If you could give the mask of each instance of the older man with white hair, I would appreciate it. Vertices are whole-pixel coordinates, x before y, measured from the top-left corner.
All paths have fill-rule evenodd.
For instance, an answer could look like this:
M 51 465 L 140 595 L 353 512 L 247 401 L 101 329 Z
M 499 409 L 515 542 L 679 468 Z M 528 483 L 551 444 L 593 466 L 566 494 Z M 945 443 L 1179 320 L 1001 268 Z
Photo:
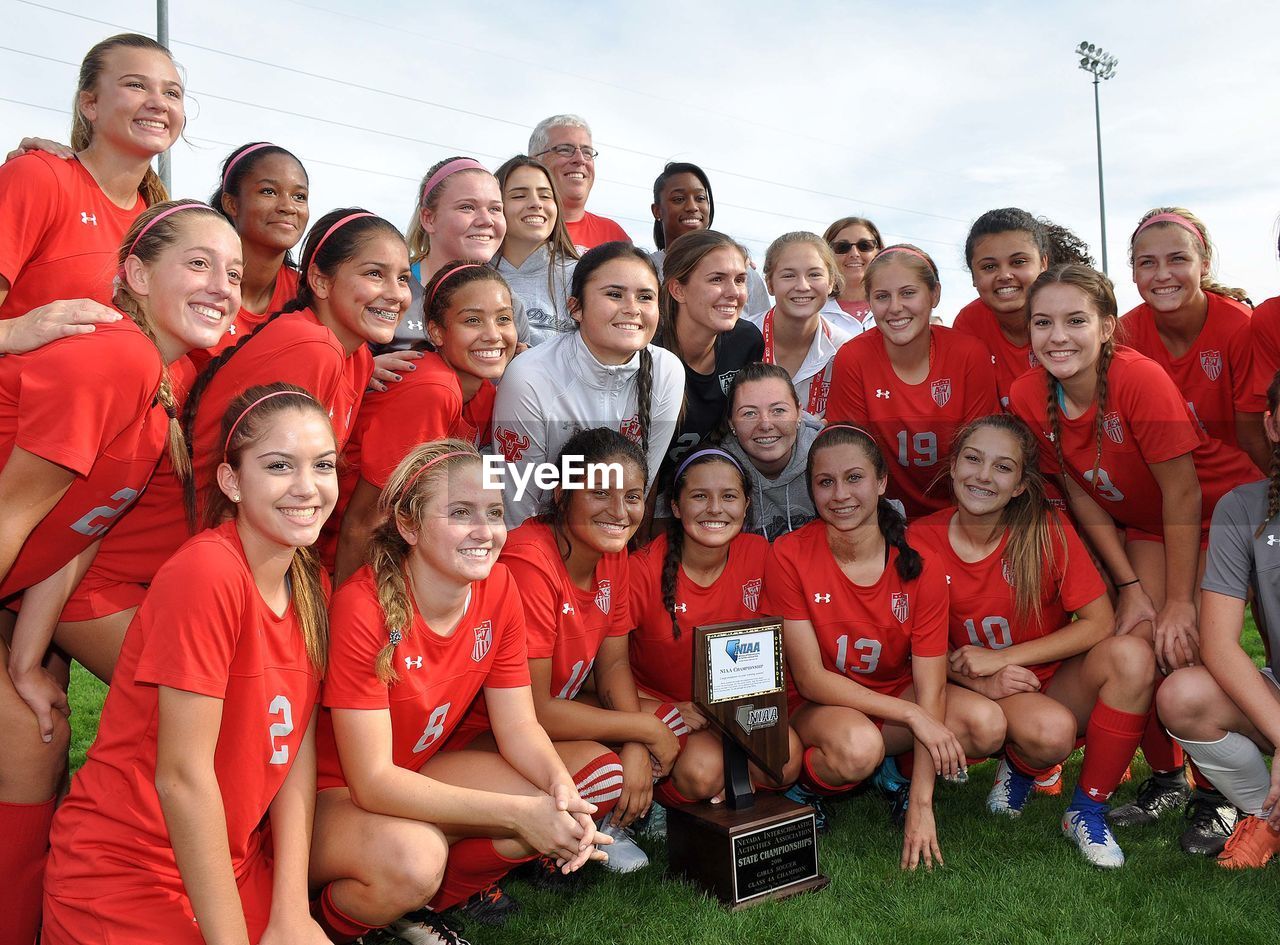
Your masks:
M 543 119 L 534 129 L 529 140 L 528 154 L 545 164 L 553 175 L 559 194 L 565 223 L 571 240 L 581 252 L 605 242 L 616 240 L 630 241 L 628 234 L 613 220 L 586 211 L 586 203 L 594 182 L 596 158 L 599 152 L 593 147 L 590 127 L 581 117 L 570 114 L 562 114 Z

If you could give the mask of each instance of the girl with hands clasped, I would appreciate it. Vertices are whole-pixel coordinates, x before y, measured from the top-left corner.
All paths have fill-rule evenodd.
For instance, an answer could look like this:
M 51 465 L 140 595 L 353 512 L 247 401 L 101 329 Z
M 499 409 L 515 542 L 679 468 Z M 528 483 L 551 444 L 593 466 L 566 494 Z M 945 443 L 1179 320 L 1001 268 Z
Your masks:
M 973 421 L 957 433 L 949 464 L 955 506 L 912 523 L 908 539 L 933 555 L 947 572 L 951 595 L 949 615 L 950 677 L 956 683 L 996 701 L 1008 722 L 1005 749 L 987 805 L 990 812 L 1019 817 L 1037 782 L 1048 782 L 1082 735 L 1086 740 L 1085 764 L 1061 826 L 1089 862 L 1101 867 L 1119 867 L 1125 860 L 1105 821 L 1106 801 L 1116 788 L 1143 733 L 1154 686 L 1155 668 L 1150 643 L 1134 635 L 1113 636 L 1114 614 L 1104 585 L 1076 531 L 1049 505 L 1038 468 L 1038 446 L 1025 424 L 1003 413 Z
M 189 541 L 161 568 L 127 634 L 102 715 L 99 735 L 54 821 L 46 888 L 42 942 L 57 944 L 143 942 L 322 945 L 328 940 L 308 913 L 306 878 L 315 796 L 314 708 L 328 651 L 327 582 L 308 550 L 337 498 L 337 452 L 326 410 L 304 391 L 283 384 L 252 388 L 233 401 L 223 418 L 222 460 L 216 471 L 220 500 L 210 505 L 209 528 Z
M 904 813 L 905 835 L 900 865 L 905 869 L 942 862 L 932 804 L 935 777 L 959 778 L 968 757 L 987 757 L 1005 741 L 1005 719 L 994 702 L 946 682 L 948 584 L 942 566 L 908 544 L 902 515 L 883 498 L 887 482 L 886 463 L 870 434 L 847 423 L 825 427 L 809 451 L 807 481 L 819 519 L 775 541 L 767 588 L 768 609 L 784 617 L 784 640 L 795 691 L 790 695 L 792 723 L 804 747 L 800 781 L 812 794 L 835 795 L 847 792 L 871 775 L 887 756 L 907 755 L 910 780 L 895 789 L 895 817 Z
M 322 890 L 313 908 L 335 941 L 350 941 L 372 927 L 387 925 L 411 942 L 449 933 L 435 912 L 460 904 L 538 852 L 552 856 L 567 873 L 604 856 L 592 819 L 599 809 L 583 797 L 535 716 L 525 644 L 525 617 L 514 576 L 497 561 L 507 539 L 501 490 L 485 487 L 478 451 L 463 440 L 441 440 L 415 448 L 392 473 L 379 501 L 382 518 L 370 544 L 369 561 L 333 597 L 333 649 L 325 684 L 319 748 L 319 785 L 311 882 Z M 485 704 L 497 751 L 462 750 L 483 727 L 464 721 L 470 704 Z M 580 742 L 563 747 L 566 758 L 614 757 L 600 746 Z

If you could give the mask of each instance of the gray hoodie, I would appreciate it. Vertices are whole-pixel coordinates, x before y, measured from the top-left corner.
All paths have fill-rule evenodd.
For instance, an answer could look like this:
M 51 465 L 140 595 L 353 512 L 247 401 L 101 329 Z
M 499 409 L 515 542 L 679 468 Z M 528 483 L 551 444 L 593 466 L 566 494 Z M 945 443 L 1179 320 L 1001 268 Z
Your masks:
M 817 516 L 809 496 L 805 476 L 808 452 L 822 426 L 820 422 L 806 415 L 802 419 L 790 460 L 781 473 L 774 479 L 767 478 L 754 468 L 735 437 L 727 436 L 721 446 L 751 471 L 753 482 L 752 508 L 750 512 L 751 532 L 762 535 L 770 541 L 799 528 Z

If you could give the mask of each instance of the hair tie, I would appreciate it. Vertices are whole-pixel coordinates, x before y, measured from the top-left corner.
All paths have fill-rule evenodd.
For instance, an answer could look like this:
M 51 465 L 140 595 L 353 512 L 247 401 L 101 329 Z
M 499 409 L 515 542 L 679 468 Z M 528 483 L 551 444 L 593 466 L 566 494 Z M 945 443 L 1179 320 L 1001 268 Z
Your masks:
M 403 635 L 400 629 L 397 628 L 390 631 L 389 636 L 389 642 L 392 647 L 398 646 L 403 641 Z
M 692 462 L 699 458 L 710 455 L 718 456 L 727 459 L 737 468 L 740 473 L 744 472 L 740 463 L 733 455 L 726 451 L 718 448 L 704 448 L 694 452 L 684 459 L 677 468 L 674 479 L 678 479 Z
M 442 181 L 456 173 L 464 170 L 475 169 L 487 171 L 485 167 L 473 158 L 461 157 L 447 163 L 430 176 L 424 185 L 420 195 L 420 206 L 425 208 L 427 197 Z
M 366 217 L 375 217 L 376 215 L 367 211 L 360 211 L 351 214 L 338 220 L 330 226 L 318 242 L 315 249 L 311 255 L 311 260 L 315 260 L 318 256 L 321 249 L 327 239 L 337 230 L 353 220 Z
M 288 395 L 306 397 L 319 405 L 315 398 L 305 393 L 294 390 L 278 390 L 266 394 L 256 400 L 245 408 L 231 425 L 224 444 L 224 452 L 223 461 L 228 462 L 230 441 L 239 425 L 250 412 L 265 401 L 276 397 Z
M 828 431 L 839 429 L 846 429 L 864 435 L 874 443 L 875 439 L 873 435 L 865 429 L 853 423 L 844 421 L 840 421 L 826 425 L 818 433 L 815 438 L 825 435 Z
M 435 281 L 430 293 L 425 299 L 423 308 L 424 314 L 430 306 L 441 284 L 451 276 L 456 273 L 467 269 L 478 268 L 482 268 L 481 264 L 473 263 L 464 263 L 452 269 Z
M 235 166 L 246 156 L 262 149 L 270 147 L 275 147 L 275 145 L 269 142 L 262 142 L 245 148 L 233 157 L 228 163 L 223 175 L 222 182 L 222 189 L 225 191 L 230 173 Z
M 410 478 L 406 484 L 402 494 L 408 494 L 414 485 L 424 472 L 433 466 L 448 459 L 463 456 L 472 456 L 476 455 L 468 451 L 454 450 L 440 455 L 424 463 Z
M 1207 251 L 1207 246 L 1204 238 L 1199 229 L 1184 216 L 1174 212 L 1163 212 L 1154 215 L 1142 222 L 1135 231 L 1131 240 L 1131 245 L 1143 231 L 1156 224 L 1163 223 L 1171 223 L 1179 226 L 1192 233 L 1203 250 Z
M 131 243 L 128 251 L 125 255 L 125 259 L 133 255 L 138 244 L 150 229 L 165 218 L 185 209 L 192 208 L 210 209 L 207 205 L 198 201 L 191 201 L 178 204 L 157 214 L 145 224 Z M 118 275 L 122 280 L 125 272 L 123 260 L 118 269 Z
M 898 245 L 894 245 L 885 248 L 879 251 L 878 256 L 893 252 L 907 253 L 916 257 L 926 262 L 932 268 L 936 269 L 935 265 L 930 258 L 923 253 L 919 251 L 906 246 Z

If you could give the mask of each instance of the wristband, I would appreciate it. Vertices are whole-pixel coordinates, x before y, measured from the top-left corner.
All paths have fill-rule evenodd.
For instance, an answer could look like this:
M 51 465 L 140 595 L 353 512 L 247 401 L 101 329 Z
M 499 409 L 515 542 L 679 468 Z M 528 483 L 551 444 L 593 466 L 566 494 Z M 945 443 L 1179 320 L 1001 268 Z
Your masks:
M 1140 578 L 1135 578 L 1130 581 L 1121 583 L 1114 584 L 1117 590 L 1140 583 Z

